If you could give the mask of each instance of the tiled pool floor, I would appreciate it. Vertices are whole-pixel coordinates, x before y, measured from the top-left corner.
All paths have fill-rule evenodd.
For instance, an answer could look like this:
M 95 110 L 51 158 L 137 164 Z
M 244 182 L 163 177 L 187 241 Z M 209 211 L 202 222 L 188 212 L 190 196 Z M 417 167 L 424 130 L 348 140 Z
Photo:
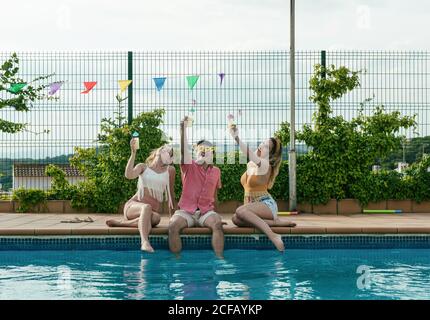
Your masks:
M 430 234 L 430 213 L 406 213 L 404 214 L 380 214 L 328 215 L 302 214 L 295 216 L 281 217 L 281 219 L 296 222 L 297 226 L 293 228 L 273 228 L 276 232 L 284 234 Z M 120 219 L 123 215 L 111 214 L 82 214 L 28 213 L 24 214 L 18 213 L 0 213 L 0 235 L 4 236 L 9 235 L 127 235 L 138 234 L 138 230 L 134 228 L 108 228 L 105 223 L 107 219 L 114 218 Z M 223 221 L 227 223 L 224 227 L 225 234 L 251 234 L 260 232 L 252 228 L 238 228 L 231 223 L 231 214 L 222 214 Z M 167 230 L 169 217 L 163 216 L 160 224 L 152 230 L 152 234 L 167 234 Z M 84 220 L 88 215 L 95 221 L 91 223 L 61 223 L 61 221 L 78 217 Z M 207 234 L 211 231 L 206 228 L 188 228 L 184 230 L 184 234 Z

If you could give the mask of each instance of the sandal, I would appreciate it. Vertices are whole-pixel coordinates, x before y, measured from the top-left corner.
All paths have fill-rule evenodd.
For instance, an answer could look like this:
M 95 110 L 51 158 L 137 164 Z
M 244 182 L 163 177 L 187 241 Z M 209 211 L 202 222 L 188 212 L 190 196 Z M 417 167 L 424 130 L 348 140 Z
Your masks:
M 77 217 L 74 218 L 69 220 L 64 220 L 60 222 L 62 223 L 79 223 L 83 222 L 82 220 Z

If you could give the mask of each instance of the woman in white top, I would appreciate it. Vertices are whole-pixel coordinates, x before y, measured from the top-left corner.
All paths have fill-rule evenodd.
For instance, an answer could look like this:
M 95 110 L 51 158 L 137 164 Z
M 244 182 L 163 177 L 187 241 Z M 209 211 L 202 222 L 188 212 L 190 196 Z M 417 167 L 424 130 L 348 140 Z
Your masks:
M 138 227 L 141 238 L 141 250 L 149 252 L 154 252 L 148 238 L 151 228 L 159 224 L 160 220 L 160 208 L 166 194 L 170 213 L 174 207 L 173 203 L 174 195 L 174 184 L 176 172 L 175 168 L 171 165 L 173 162 L 173 150 L 171 146 L 165 145 L 151 152 L 145 163 L 140 163 L 134 166 L 136 151 L 136 139 L 130 140 L 131 154 L 125 172 L 125 178 L 130 179 L 139 178 L 137 185 L 138 189 L 135 195 L 126 202 L 124 208 L 124 220 L 109 219 L 105 223 L 110 227 Z

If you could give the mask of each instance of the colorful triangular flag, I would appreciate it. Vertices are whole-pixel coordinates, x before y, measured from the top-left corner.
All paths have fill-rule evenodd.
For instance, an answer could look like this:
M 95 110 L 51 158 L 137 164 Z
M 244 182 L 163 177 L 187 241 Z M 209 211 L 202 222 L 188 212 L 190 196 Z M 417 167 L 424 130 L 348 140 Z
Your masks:
M 225 77 L 225 73 L 220 73 L 218 74 L 220 78 L 220 85 L 222 85 L 224 77 Z
M 162 87 L 163 88 L 166 78 L 167 77 L 157 77 L 153 78 L 153 80 L 155 84 L 158 91 L 161 91 Z
M 21 91 L 27 84 L 25 83 L 18 83 L 14 84 L 11 84 L 11 85 L 8 91 L 15 94 Z
M 97 83 L 98 82 L 84 82 L 85 90 L 80 93 L 82 94 L 86 94 L 90 92 L 94 87 Z
M 61 87 L 63 83 L 63 81 L 58 81 L 60 82 L 55 82 L 50 84 L 49 89 L 50 87 L 48 94 L 49 95 L 54 95 Z
M 132 80 L 118 80 L 118 83 L 120 87 L 120 93 L 123 93 L 132 82 Z
M 197 82 L 199 78 L 199 76 L 188 76 L 186 77 L 189 88 L 189 89 L 193 89 Z

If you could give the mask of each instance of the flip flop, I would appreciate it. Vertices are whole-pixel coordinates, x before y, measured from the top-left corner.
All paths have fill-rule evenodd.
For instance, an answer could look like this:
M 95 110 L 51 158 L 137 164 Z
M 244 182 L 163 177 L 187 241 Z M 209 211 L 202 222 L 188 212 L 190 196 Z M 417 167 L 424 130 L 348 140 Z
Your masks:
M 85 219 L 80 221 L 87 222 L 89 222 L 90 223 L 95 221 L 90 217 L 89 216 Z
M 60 222 L 62 223 L 79 223 L 84 222 L 77 217 L 74 218 L 69 220 L 64 220 Z

